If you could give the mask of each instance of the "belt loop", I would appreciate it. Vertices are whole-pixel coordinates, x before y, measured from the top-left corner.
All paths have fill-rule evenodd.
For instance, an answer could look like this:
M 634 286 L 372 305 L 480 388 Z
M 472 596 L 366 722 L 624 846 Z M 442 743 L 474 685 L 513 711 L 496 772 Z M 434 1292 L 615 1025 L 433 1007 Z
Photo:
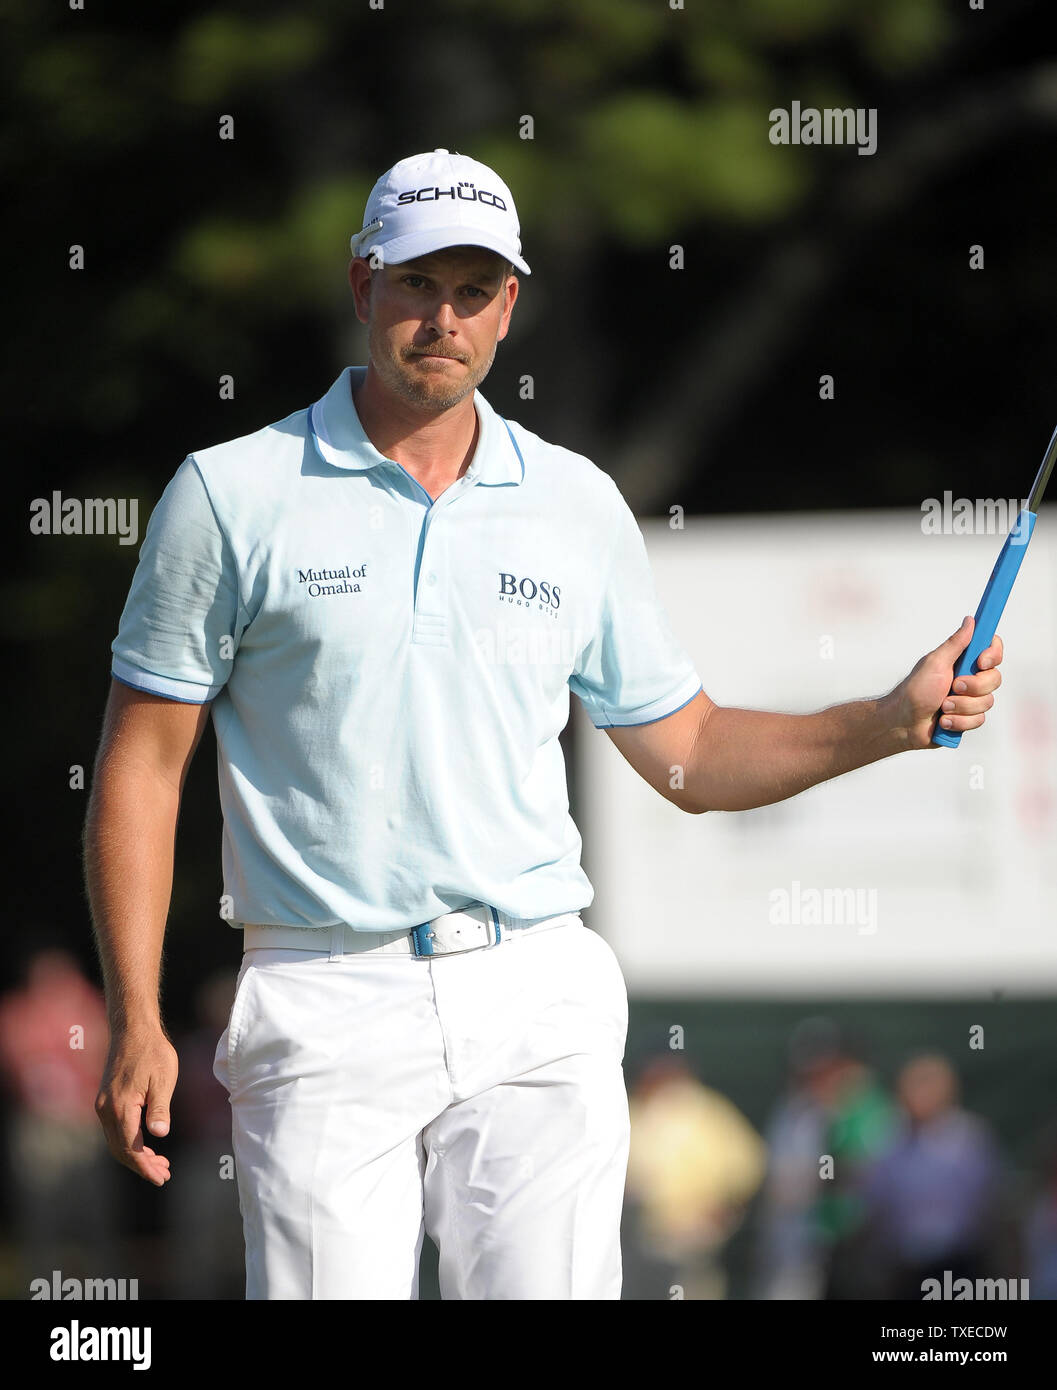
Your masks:
M 330 962 L 334 961 L 343 955 L 345 950 L 345 922 L 337 922 L 331 928 L 331 939 Z

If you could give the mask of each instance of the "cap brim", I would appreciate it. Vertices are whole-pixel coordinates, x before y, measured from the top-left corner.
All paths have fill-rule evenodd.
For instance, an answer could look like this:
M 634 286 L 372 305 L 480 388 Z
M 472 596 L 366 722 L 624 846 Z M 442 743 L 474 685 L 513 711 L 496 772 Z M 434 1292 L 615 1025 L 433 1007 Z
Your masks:
M 514 253 L 498 238 L 490 239 L 487 235 L 465 227 L 454 227 L 445 229 L 431 229 L 394 238 L 387 242 L 369 239 L 357 254 L 367 257 L 376 248 L 385 264 L 398 265 L 425 255 L 455 246 L 470 245 L 490 250 L 509 261 L 523 274 L 530 275 L 531 271 L 526 262 Z

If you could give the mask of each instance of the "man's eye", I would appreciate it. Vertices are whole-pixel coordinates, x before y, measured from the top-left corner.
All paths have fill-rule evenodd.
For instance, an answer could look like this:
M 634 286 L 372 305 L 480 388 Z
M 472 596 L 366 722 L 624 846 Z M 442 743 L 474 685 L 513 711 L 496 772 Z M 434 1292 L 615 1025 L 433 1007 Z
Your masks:
M 424 282 L 424 277 L 412 275 L 408 275 L 404 277 L 404 282 L 414 288 L 420 287 Z
M 467 293 L 472 296 L 481 296 L 485 297 L 485 291 L 478 287 L 474 286 L 465 287 Z

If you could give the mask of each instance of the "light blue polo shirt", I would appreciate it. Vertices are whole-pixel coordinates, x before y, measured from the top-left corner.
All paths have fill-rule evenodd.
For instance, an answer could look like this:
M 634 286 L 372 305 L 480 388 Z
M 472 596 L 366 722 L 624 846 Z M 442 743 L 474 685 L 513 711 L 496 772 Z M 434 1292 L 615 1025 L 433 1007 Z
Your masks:
M 655 590 L 640 529 L 614 482 L 591 461 L 498 416 L 478 391 L 474 398 L 481 431 L 467 472 L 434 501 L 403 467 L 378 453 L 363 432 L 350 392 L 367 368 L 349 366 L 320 401 L 252 434 L 188 455 L 152 513 L 113 649 L 112 675 L 130 686 L 175 700 L 212 704 L 222 809 L 225 913 L 232 922 L 397 932 L 473 903 L 491 904 L 508 918 L 527 919 L 582 910 L 594 896 L 580 862 L 581 839 L 570 813 L 560 739 L 573 690 L 596 727 L 649 723 L 677 711 L 702 689 L 694 665 L 673 635 Z

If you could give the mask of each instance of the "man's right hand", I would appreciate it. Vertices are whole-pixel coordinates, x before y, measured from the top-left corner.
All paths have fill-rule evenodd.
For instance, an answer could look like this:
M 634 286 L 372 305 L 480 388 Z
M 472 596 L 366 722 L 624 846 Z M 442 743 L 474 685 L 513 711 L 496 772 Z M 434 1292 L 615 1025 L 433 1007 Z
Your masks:
M 96 940 L 102 962 L 110 1028 L 110 1050 L 95 1106 L 111 1153 L 122 1164 L 159 1188 L 170 1178 L 169 1159 L 144 1145 L 144 1137 L 163 1137 L 169 1133 L 169 1105 L 178 1074 L 178 1058 L 162 1026 L 159 1001 L 160 962 L 172 887 L 175 834 L 184 779 L 210 713 L 209 704 L 193 704 L 136 690 L 113 677 L 94 771 L 85 828 L 85 871 Z
M 171 1043 L 160 1028 L 125 1031 L 112 1036 L 110 1050 L 95 1108 L 104 1130 L 110 1152 L 121 1163 L 146 1180 L 160 1187 L 171 1178 L 169 1158 L 144 1145 L 144 1111 L 149 1136 L 163 1137 L 169 1133 L 169 1108 L 178 1073 L 178 1056 Z

